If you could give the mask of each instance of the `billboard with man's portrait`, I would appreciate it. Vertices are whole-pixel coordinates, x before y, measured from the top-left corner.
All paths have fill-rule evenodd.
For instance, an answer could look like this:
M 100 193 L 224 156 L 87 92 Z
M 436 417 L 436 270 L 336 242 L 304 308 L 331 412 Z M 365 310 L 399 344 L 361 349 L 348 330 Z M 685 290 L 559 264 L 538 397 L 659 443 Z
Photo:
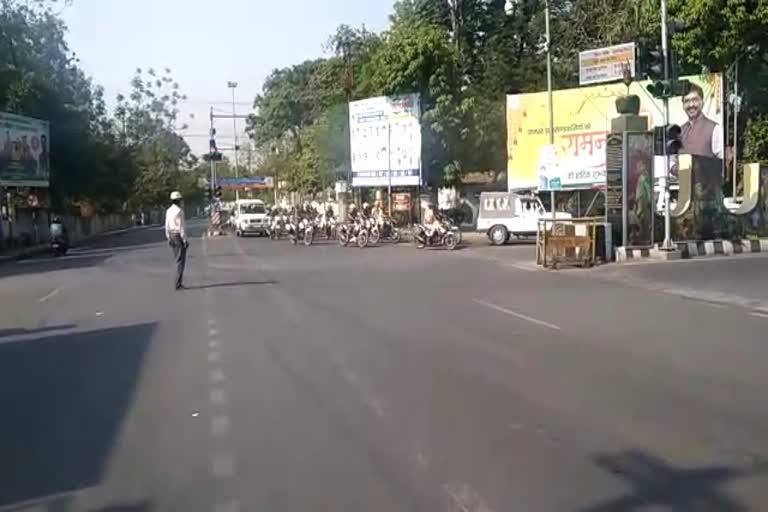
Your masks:
M 614 102 L 618 97 L 633 94 L 640 98 L 641 105 L 639 114 L 648 117 L 648 129 L 664 125 L 663 102 L 651 96 L 646 87 L 650 81 L 633 82 L 629 89 L 622 83 L 607 84 L 553 91 L 554 147 L 549 145 L 547 92 L 507 95 L 508 189 L 512 190 L 527 189 L 551 190 L 570 189 L 588 189 L 606 186 L 606 135 L 610 130 L 611 120 L 618 116 Z M 669 99 L 670 123 L 681 125 L 683 133 L 683 143 L 691 153 L 722 158 L 723 144 L 722 130 L 723 114 L 722 78 L 720 74 L 682 77 L 691 81 L 692 87 L 689 95 Z M 654 175 L 659 176 L 666 174 L 657 160 Z
M 49 159 L 49 144 L 50 138 L 49 125 L 47 121 L 6 113 L 0 112 L 0 186 L 29 187 L 47 187 L 49 183 L 50 168 Z

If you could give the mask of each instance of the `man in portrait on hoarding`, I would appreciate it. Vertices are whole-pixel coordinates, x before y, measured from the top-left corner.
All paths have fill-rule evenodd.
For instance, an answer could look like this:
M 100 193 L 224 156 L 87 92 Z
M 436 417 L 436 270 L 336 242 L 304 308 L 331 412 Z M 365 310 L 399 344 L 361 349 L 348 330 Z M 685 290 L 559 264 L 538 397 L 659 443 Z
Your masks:
M 40 135 L 40 143 L 41 149 L 38 158 L 38 167 L 40 175 L 47 175 L 49 170 L 49 155 L 48 150 L 47 135 Z
M 689 91 L 682 99 L 683 108 L 688 118 L 687 122 L 682 125 L 681 141 L 682 145 L 681 153 L 723 159 L 723 141 L 722 130 L 719 124 L 705 116 L 702 110 L 704 105 L 704 91 L 699 85 L 691 83 Z

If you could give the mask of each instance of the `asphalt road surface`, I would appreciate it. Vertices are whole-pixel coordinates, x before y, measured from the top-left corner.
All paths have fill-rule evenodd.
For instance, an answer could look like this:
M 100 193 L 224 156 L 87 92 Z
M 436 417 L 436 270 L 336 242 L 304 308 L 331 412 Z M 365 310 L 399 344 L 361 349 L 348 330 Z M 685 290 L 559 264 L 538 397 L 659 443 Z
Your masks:
M 202 225 L 193 226 L 185 291 L 172 290 L 171 254 L 160 229 L 144 229 L 104 238 L 61 259 L 45 257 L 0 266 L 0 510 L 61 512 L 234 511 L 418 511 L 493 512 L 678 510 L 683 511 L 768 510 L 768 313 L 759 304 L 768 303 L 768 259 L 750 258 L 558 272 L 532 271 L 529 246 L 486 249 L 478 245 L 454 252 L 387 246 L 360 250 L 323 242 L 308 248 L 260 238 L 202 238 Z

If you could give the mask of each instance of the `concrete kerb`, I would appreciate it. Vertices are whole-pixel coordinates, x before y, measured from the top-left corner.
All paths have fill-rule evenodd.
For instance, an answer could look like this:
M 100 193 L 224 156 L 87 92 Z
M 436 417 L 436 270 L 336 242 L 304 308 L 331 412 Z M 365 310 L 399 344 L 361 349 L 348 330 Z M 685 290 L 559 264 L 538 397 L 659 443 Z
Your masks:
M 740 239 L 742 240 L 684 241 L 675 243 L 676 251 L 669 252 L 661 251 L 651 248 L 631 248 L 619 247 L 616 251 L 616 263 L 636 261 L 646 259 L 691 259 L 700 257 L 727 256 L 742 254 L 768 253 L 768 239 Z

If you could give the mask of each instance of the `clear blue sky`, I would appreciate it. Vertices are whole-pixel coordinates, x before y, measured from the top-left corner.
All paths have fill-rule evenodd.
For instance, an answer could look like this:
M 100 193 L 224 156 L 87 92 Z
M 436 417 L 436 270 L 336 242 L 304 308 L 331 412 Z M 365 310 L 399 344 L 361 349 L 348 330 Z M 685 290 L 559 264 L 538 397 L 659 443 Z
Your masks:
M 190 124 L 188 141 L 196 152 L 205 151 L 207 143 L 205 137 L 195 137 L 208 131 L 208 107 L 231 111 L 231 94 L 226 81 L 237 81 L 237 108 L 250 111 L 253 98 L 259 92 L 264 79 L 274 68 L 283 67 L 323 55 L 323 44 L 339 24 L 362 25 L 376 31 L 386 28 L 394 0 L 74 0 L 62 13 L 70 31 L 67 40 L 80 59 L 82 67 L 100 84 L 104 86 L 110 98 L 126 90 L 136 67 L 170 68 L 189 100 L 184 107 L 184 117 L 193 112 L 195 119 Z M 224 145 L 232 135 L 231 121 L 222 121 L 218 131 Z

